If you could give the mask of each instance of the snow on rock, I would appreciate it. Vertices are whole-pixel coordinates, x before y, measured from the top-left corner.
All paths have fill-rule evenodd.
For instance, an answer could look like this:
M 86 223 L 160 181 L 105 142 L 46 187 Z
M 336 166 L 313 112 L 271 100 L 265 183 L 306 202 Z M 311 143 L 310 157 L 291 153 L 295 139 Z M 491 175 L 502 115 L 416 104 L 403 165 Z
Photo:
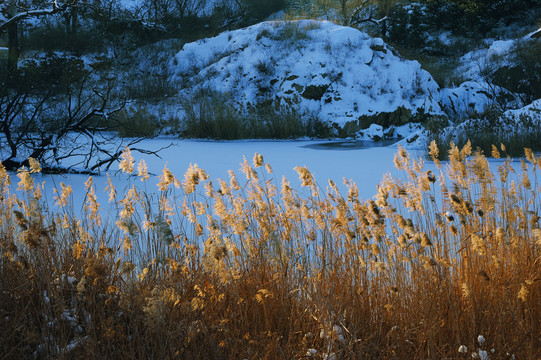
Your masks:
M 446 88 L 441 90 L 441 106 L 451 118 L 461 118 L 476 113 L 481 113 L 489 107 L 494 104 L 496 100 L 496 96 L 503 92 L 504 90 L 486 82 L 480 82 L 468 81 L 455 88 Z
M 457 68 L 457 72 L 460 73 L 464 80 L 469 81 L 476 81 L 483 82 L 484 80 L 483 72 L 488 68 L 500 67 L 509 65 L 506 56 L 516 44 L 516 40 L 497 40 L 492 42 L 488 48 L 483 48 L 469 52 L 462 56 L 458 61 L 462 64 Z
M 244 29 L 223 33 L 215 37 L 187 44 L 176 55 L 170 65 L 173 75 L 171 80 L 181 88 L 180 97 L 192 97 L 201 89 L 209 89 L 228 96 L 234 106 L 239 110 L 269 101 L 275 105 L 294 107 L 302 115 L 315 115 L 321 120 L 343 126 L 350 121 L 360 129 L 368 127 L 372 122 L 383 123 L 406 123 L 419 113 L 441 114 L 439 88 L 428 72 L 422 70 L 418 62 L 400 59 L 380 38 L 373 38 L 358 30 L 324 21 L 302 20 L 298 21 L 273 21 L 261 23 Z M 400 116 L 388 116 L 398 111 Z
M 512 65 L 512 57 L 508 56 L 513 50 L 513 48 L 521 42 L 525 43 L 533 40 L 541 36 L 541 28 L 516 39 L 498 40 L 489 39 L 485 40 L 486 47 L 471 51 L 463 55 L 459 60 L 460 64 L 457 69 L 457 72 L 460 73 L 464 81 L 476 81 L 481 82 L 485 81 L 484 71 L 485 71 Z
M 522 108 L 514 110 L 508 110 L 503 114 L 503 118 L 513 121 L 518 124 L 526 119 L 531 123 L 539 125 L 541 124 L 541 99 L 539 99 Z
M 363 135 L 367 137 L 372 140 L 382 139 L 384 137 L 383 128 L 381 125 L 373 124 L 371 124 L 369 128 L 364 131 L 363 130 Z
M 466 139 L 472 132 L 483 133 L 489 132 L 494 134 L 503 141 L 510 136 L 514 134 L 529 134 L 537 131 L 541 125 L 541 99 L 538 99 L 529 105 L 519 109 L 505 111 L 501 116 L 494 118 L 487 116 L 473 117 L 458 124 L 450 126 L 444 129 L 442 137 L 456 142 L 460 139 Z
M 398 128 L 397 129 L 403 139 L 393 145 L 395 146 L 401 146 L 409 150 L 425 150 L 429 141 L 428 140 L 428 134 L 426 130 L 419 124 L 408 124 Z

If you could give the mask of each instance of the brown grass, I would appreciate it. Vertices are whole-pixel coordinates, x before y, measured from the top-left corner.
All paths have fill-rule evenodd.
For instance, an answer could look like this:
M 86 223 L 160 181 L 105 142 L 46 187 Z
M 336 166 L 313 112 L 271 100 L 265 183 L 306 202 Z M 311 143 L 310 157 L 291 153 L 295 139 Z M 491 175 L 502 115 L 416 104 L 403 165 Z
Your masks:
M 20 192 L 16 195 L 8 173 L 0 171 L 0 359 L 45 358 L 65 359 L 92 358 L 161 359 L 465 359 L 486 350 L 490 359 L 537 359 L 541 357 L 541 258 L 539 159 L 528 149 L 521 174 L 513 174 L 509 158 L 492 174 L 487 159 L 466 148 L 452 148 L 447 165 L 438 164 L 435 173 L 425 171 L 422 159 L 416 160 L 400 148 L 394 163 L 405 174 L 401 179 L 383 178 L 375 200 L 360 201 L 356 184 L 347 181 L 344 195 L 331 180 L 325 190 L 318 186 L 308 169 L 297 167 L 302 189 L 295 192 L 284 178 L 278 186 L 271 168 L 257 153 L 252 163 L 245 161 L 241 180 L 232 171 L 227 181 L 211 179 L 195 165 L 179 180 L 165 167 L 157 193 L 148 194 L 133 185 L 120 195 L 111 183 L 108 190 L 112 207 L 117 210 L 115 222 L 103 220 L 92 181 L 88 180 L 84 217 L 77 217 L 68 185 L 59 189 L 56 204 L 45 204 L 30 172 L 40 170 L 36 164 L 17 173 Z M 142 182 L 147 179 L 144 163 L 136 167 L 128 150 L 120 165 L 124 172 L 138 171 Z M 480 334 L 487 340 L 483 343 L 476 341 Z M 458 352 L 462 344 L 467 352 Z

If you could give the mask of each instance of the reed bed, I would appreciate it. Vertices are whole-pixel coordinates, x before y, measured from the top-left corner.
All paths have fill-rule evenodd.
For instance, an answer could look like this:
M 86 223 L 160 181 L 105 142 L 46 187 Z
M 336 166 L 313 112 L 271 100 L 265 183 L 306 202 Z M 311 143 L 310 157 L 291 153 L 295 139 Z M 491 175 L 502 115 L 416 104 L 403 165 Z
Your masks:
M 331 359 L 541 359 L 541 273 L 540 186 L 538 178 L 541 159 L 526 149 L 520 172 L 515 175 L 511 159 L 501 160 L 497 172 L 491 172 L 487 159 L 468 144 L 462 149 L 452 146 L 448 162 L 438 162 L 438 149 L 432 144 L 430 153 L 437 170 L 427 172 L 422 159 L 414 159 L 401 147 L 395 156 L 395 166 L 403 172 L 401 178 L 384 177 L 373 200 L 359 200 L 357 184 L 346 180 L 344 194 L 332 180 L 324 187 L 318 184 L 307 168 L 297 167 L 301 186 L 295 191 L 287 179 L 276 180 L 271 168 L 258 153 L 250 163 L 245 158 L 241 174 L 230 171 L 228 180 L 211 179 L 194 164 L 180 179 L 164 167 L 157 192 L 143 191 L 148 174 L 143 160 L 137 166 L 128 149 L 123 154 L 119 169 L 134 177 L 128 189 L 116 189 L 111 181 L 107 189 L 109 204 L 99 204 L 91 177 L 86 183 L 84 214 L 78 216 L 69 185 L 60 184 L 54 204 L 46 204 L 33 174 L 41 169 L 35 160 L 14 175 L 0 169 L 0 359 L 46 358 L 51 359 L 106 358 L 127 359 Z M 114 210 L 104 219 L 105 206 Z M 493 157 L 499 157 L 499 148 L 493 147 Z

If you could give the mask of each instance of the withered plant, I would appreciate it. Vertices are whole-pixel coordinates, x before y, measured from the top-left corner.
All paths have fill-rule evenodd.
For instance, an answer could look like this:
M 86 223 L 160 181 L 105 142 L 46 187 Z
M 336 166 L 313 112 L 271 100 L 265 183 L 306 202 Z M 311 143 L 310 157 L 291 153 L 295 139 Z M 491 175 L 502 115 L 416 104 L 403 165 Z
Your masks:
M 431 145 L 432 167 L 427 171 L 422 159 L 414 159 L 400 147 L 394 161 L 403 177 L 384 177 L 373 200 L 360 200 L 356 183 L 345 180 L 345 193 L 330 179 L 325 189 L 318 184 L 308 169 L 297 166 L 301 187 L 292 187 L 287 179 L 277 180 L 270 165 L 257 153 L 251 163 L 244 159 L 241 177 L 230 170 L 228 180 L 212 179 L 194 163 L 180 180 L 165 166 L 156 192 L 145 190 L 149 175 L 143 160 L 137 166 L 128 148 L 121 156 L 120 170 L 139 176 L 125 189 L 117 190 L 111 180 L 106 190 L 110 211 L 107 218 L 91 177 L 86 183 L 86 195 L 82 217 L 75 210 L 69 185 L 60 184 L 54 204 L 46 204 L 41 195 L 42 185 L 31 175 L 41 169 L 33 159 L 17 173 L 18 185 L 10 183 L 12 176 L 0 166 L 0 359 L 41 358 L 217 359 L 457 359 L 487 354 L 490 359 L 535 359 L 541 357 L 541 275 L 540 185 L 538 181 L 541 158 L 527 149 L 519 167 L 513 166 L 511 158 L 502 161 L 494 173 L 483 155 L 473 152 L 469 143 L 462 149 L 452 146 L 448 162 L 439 163 L 437 146 Z M 500 149 L 493 147 L 492 157 L 499 157 Z

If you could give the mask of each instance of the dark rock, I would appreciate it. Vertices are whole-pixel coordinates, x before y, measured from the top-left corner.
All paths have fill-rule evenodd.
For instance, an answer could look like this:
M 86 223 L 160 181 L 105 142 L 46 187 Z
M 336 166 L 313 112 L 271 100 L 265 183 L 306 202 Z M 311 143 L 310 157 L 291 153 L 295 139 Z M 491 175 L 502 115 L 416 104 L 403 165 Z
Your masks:
M 321 99 L 329 87 L 330 85 L 328 84 L 326 85 L 310 85 L 305 88 L 303 93 L 300 95 L 303 97 L 310 100 L 321 100 Z

